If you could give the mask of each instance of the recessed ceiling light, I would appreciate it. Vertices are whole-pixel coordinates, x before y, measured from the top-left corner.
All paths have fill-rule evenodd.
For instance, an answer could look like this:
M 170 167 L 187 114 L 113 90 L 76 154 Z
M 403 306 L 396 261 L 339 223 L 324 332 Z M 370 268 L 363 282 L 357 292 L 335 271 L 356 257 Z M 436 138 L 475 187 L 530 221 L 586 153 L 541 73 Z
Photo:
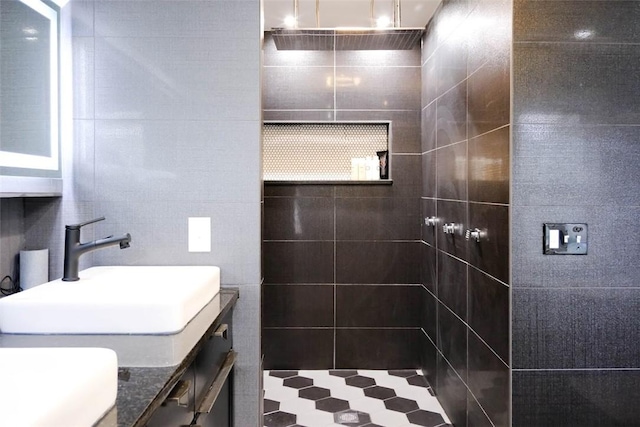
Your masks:
M 294 16 L 290 15 L 289 15 L 285 17 L 284 22 L 285 26 L 289 28 L 294 28 L 296 25 L 296 19 Z
M 387 16 L 380 16 L 376 21 L 376 27 L 381 28 L 385 28 L 390 26 L 391 22 L 390 18 Z

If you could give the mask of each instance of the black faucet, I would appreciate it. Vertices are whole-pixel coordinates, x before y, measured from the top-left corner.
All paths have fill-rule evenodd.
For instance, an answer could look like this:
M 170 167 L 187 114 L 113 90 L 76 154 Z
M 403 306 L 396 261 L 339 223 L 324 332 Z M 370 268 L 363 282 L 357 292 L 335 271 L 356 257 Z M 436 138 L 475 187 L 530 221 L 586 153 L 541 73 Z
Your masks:
M 119 244 L 121 250 L 130 247 L 131 237 L 129 233 L 118 237 L 110 236 L 90 242 L 84 243 L 80 243 L 80 231 L 81 227 L 104 220 L 105 216 L 82 223 L 65 226 L 65 249 L 63 281 L 75 281 L 79 280 L 78 272 L 79 266 L 79 257 L 85 253 L 105 247 Z

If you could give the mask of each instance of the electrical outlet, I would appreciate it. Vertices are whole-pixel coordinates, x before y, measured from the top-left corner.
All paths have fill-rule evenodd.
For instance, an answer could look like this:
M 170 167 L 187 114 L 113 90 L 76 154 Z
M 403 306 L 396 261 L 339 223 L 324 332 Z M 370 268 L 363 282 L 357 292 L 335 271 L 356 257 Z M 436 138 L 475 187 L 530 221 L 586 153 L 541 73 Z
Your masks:
M 211 252 L 211 217 L 188 217 L 188 252 Z

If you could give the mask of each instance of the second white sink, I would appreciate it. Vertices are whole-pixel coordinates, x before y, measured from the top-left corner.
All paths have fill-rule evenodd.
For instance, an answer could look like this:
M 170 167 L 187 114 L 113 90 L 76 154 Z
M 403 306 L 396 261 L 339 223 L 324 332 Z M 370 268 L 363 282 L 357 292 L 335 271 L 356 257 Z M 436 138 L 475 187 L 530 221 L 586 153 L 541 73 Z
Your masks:
M 106 267 L 94 267 L 81 271 L 77 282 L 66 282 L 56 280 L 4 298 L 0 299 L 0 333 L 41 334 L 170 334 L 181 330 L 220 290 L 220 268 L 212 266 L 110 266 Z

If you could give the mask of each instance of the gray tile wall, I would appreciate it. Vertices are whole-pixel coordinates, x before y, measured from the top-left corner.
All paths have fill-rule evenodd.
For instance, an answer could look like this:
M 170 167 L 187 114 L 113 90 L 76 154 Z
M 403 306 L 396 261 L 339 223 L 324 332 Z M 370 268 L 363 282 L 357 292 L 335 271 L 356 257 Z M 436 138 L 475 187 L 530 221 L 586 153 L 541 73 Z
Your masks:
M 420 317 L 420 199 L 421 177 L 420 146 L 420 50 L 400 51 L 338 51 L 334 52 L 278 51 L 268 37 L 265 44 L 265 87 L 263 98 L 265 120 L 388 120 L 392 122 L 391 173 L 394 185 L 322 185 L 265 185 L 263 345 L 266 369 L 391 368 L 419 367 Z
M 24 226 L 24 202 L 22 198 L 3 199 L 0 199 L 0 279 L 9 276 L 16 280 L 18 275 L 17 256 L 20 250 L 26 249 L 25 245 Z M 8 289 L 10 286 L 8 282 L 2 285 L 4 289 Z M 0 298 L 3 296 L 0 292 Z
M 423 334 L 421 338 L 422 363 L 439 400 L 456 426 L 508 426 L 510 422 L 509 260 L 510 88 L 511 0 L 471 1 L 445 0 L 427 28 L 422 51 L 422 216 L 438 218 L 435 228 L 422 222 L 422 264 Z M 465 239 L 465 230 L 478 227 L 482 233 L 480 242 Z M 446 223 L 456 223 L 455 234 L 445 234 L 441 227 Z
M 234 339 L 239 356 L 234 379 L 236 425 L 260 425 L 260 385 L 261 181 L 261 61 L 260 4 L 259 0 L 221 1 L 72 1 L 73 14 L 74 140 L 66 141 L 65 188 L 61 200 L 25 200 L 25 238 L 27 245 L 43 245 L 51 249 L 51 278 L 62 276 L 63 225 L 103 215 L 107 220 L 83 230 L 83 240 L 128 231 L 132 236 L 131 248 L 123 251 L 111 248 L 83 256 L 82 265 L 220 265 L 223 286 L 240 286 L 240 296 L 234 315 Z M 188 253 L 187 248 L 187 217 L 206 216 L 212 219 L 212 253 Z
M 513 183 L 512 241 L 513 251 L 513 426 L 563 425 L 571 426 L 637 425 L 640 415 L 637 403 L 640 399 L 637 383 L 640 370 L 640 335 L 635 317 L 640 307 L 639 257 L 640 245 L 618 233 L 637 221 L 640 212 L 639 147 L 640 118 L 636 94 L 640 89 L 640 38 L 635 30 L 640 14 L 640 1 L 532 1 L 516 0 L 514 4 Z M 589 224 L 589 254 L 585 256 L 544 256 L 540 244 L 543 222 L 585 222 Z

